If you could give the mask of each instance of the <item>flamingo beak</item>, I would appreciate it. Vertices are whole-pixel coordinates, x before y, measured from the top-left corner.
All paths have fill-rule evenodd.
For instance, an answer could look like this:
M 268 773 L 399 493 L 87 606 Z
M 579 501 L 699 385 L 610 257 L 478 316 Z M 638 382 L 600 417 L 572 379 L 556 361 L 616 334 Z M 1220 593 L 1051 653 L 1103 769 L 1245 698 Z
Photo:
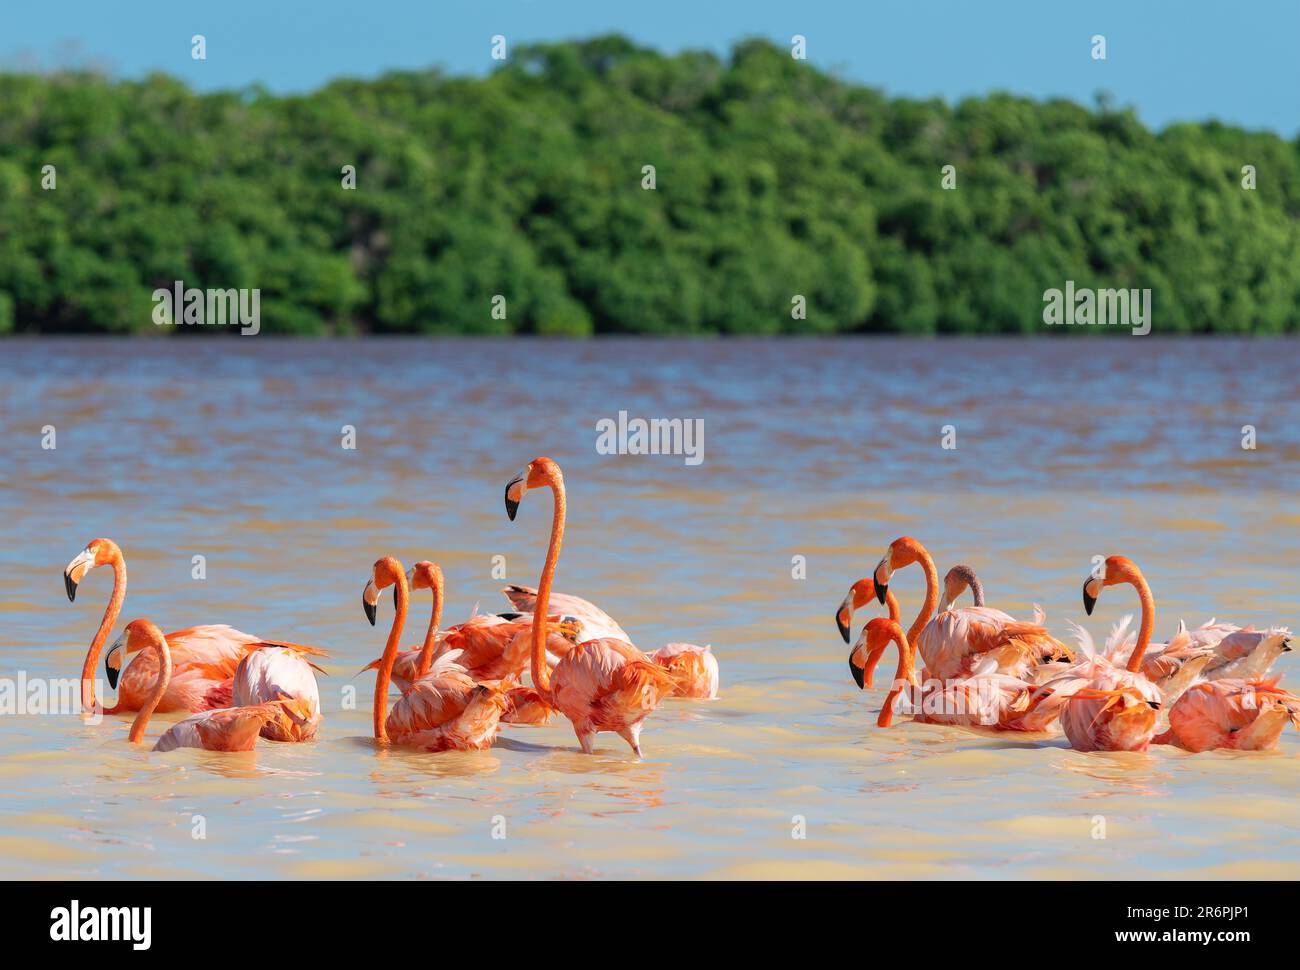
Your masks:
M 856 645 L 850 654 L 849 661 L 849 668 L 854 681 L 860 690 L 865 690 L 865 668 L 859 665 L 854 661 L 858 651 Z
M 528 470 L 525 466 L 505 487 L 504 499 L 506 511 L 510 520 L 514 522 L 519 505 L 526 490 L 526 482 Z
M 116 689 L 121 669 L 121 663 L 125 633 L 114 642 L 105 657 L 105 672 L 110 688 Z
M 377 615 L 378 590 L 372 578 L 363 590 L 362 599 L 363 609 L 367 619 L 372 627 L 376 625 Z
M 79 583 L 84 576 L 94 565 L 94 554 L 88 549 L 82 552 L 68 564 L 64 571 L 65 590 L 70 602 L 75 602 L 76 591 Z
M 1292 648 L 1290 640 L 1284 640 L 1282 644 L 1282 652 L 1291 652 L 1293 648 Z
M 1158 701 L 1147 701 L 1148 706 L 1153 709 L 1159 710 L 1162 704 Z
M 887 552 L 878 564 L 873 575 L 876 596 L 881 605 L 885 604 L 888 591 L 888 584 L 892 574 L 892 568 L 890 563 L 891 553 Z
M 1099 584 L 1095 577 L 1090 576 L 1084 583 L 1082 592 L 1084 608 L 1087 615 L 1091 615 L 1092 613 L 1100 591 Z
M 853 595 L 851 591 L 836 612 L 835 621 L 838 629 L 846 644 L 851 642 L 851 634 L 850 627 L 853 611 Z

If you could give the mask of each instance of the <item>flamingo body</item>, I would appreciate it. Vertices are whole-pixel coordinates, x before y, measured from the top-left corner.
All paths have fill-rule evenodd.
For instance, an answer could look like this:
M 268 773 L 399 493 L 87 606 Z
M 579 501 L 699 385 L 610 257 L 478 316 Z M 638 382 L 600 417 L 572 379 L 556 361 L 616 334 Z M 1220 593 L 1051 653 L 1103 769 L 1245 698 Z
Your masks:
M 205 711 L 191 716 L 169 728 L 157 741 L 153 750 L 163 752 L 183 747 L 199 748 L 211 751 L 238 752 L 252 751 L 262 728 L 280 716 L 280 705 L 268 703 L 252 707 L 238 707 Z
M 667 671 L 673 680 L 672 696 L 702 699 L 716 699 L 719 687 L 719 665 L 709 646 L 700 647 L 693 644 L 671 642 L 650 655 L 649 659 Z
M 281 699 L 295 699 L 301 702 L 300 710 L 307 712 L 305 718 L 290 717 L 282 708 L 261 729 L 261 736 L 272 740 L 294 742 L 310 740 L 315 736 L 321 720 L 319 690 L 312 666 L 302 653 L 289 647 L 266 644 L 251 650 L 239 662 L 233 679 L 232 702 L 235 707 L 250 707 Z
M 554 668 L 550 688 L 554 706 L 571 721 L 583 752 L 592 753 L 596 733 L 604 731 L 615 733 L 624 738 L 640 756 L 639 739 L 643 721 L 674 688 L 674 681 L 669 673 L 621 639 L 605 638 L 580 644 Z
M 580 597 L 561 593 L 549 593 L 548 611 L 565 614 L 576 618 L 581 625 L 579 633 L 579 642 L 598 639 L 616 639 L 628 643 L 633 642 L 617 622 L 600 608 Z M 527 586 L 513 584 L 504 588 L 502 592 L 517 610 L 530 613 L 535 612 L 537 589 Z
M 1169 711 L 1169 730 L 1156 739 L 1157 743 L 1172 744 L 1192 752 L 1220 749 L 1247 750 L 1272 750 L 1277 746 L 1281 733 L 1289 721 L 1300 726 L 1300 697 L 1276 687 L 1276 681 L 1249 681 L 1238 679 L 1219 679 L 1194 685 L 1182 695 Z

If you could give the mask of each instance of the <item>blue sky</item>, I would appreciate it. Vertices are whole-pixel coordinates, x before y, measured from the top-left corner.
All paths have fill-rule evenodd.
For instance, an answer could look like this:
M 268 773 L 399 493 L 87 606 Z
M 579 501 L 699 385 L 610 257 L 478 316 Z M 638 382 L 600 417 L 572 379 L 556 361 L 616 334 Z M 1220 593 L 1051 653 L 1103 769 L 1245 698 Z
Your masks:
M 1300 0 L 1263 0 L 1248 6 L 1202 0 L 887 0 L 404 0 L 82 0 L 26 4 L 10 0 L 0 20 L 0 67 L 7 69 L 95 62 L 119 76 L 136 77 L 156 68 L 178 76 L 200 89 L 238 88 L 257 81 L 280 93 L 311 90 L 334 76 L 373 76 L 387 69 L 439 66 L 457 75 L 490 71 L 489 38 L 499 32 L 511 43 L 581 37 L 614 31 L 665 51 L 704 47 L 724 54 L 735 40 L 758 34 L 787 45 L 793 33 L 807 36 L 809 60 L 842 76 L 897 94 L 951 99 L 1003 89 L 1036 97 L 1065 96 L 1091 105 L 1095 91 L 1107 90 L 1151 125 L 1208 118 L 1293 135 L 1300 131 Z M 189 38 L 196 32 L 207 36 L 206 62 L 191 60 Z M 1098 32 L 1107 36 L 1107 61 L 1090 59 L 1090 37 Z

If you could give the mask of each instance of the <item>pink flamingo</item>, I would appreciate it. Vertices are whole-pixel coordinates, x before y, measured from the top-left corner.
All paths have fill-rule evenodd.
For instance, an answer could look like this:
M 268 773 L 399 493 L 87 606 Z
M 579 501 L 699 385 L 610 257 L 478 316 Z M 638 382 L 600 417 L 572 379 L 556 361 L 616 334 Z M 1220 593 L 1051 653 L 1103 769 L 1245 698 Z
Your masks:
M 617 733 L 629 743 L 637 757 L 641 756 L 639 738 L 644 720 L 675 687 L 668 672 L 646 659 L 641 652 L 623 640 L 604 638 L 582 642 L 556 664 L 553 675 L 546 665 L 544 624 L 534 624 L 532 635 L 531 676 L 539 697 L 566 716 L 572 723 L 583 752 L 592 754 L 595 735 L 603 730 Z M 566 504 L 563 477 L 558 464 L 542 456 L 532 461 L 505 486 L 505 504 L 508 517 L 513 521 L 525 493 L 529 488 L 551 487 L 554 498 L 553 520 L 547 555 L 537 590 L 534 616 L 544 616 L 548 614 L 550 592 L 562 542 L 566 513 Z
M 974 727 L 983 726 L 1012 730 L 1022 729 L 1022 718 L 1031 708 L 1033 687 L 1022 679 L 998 672 L 995 658 L 987 657 L 970 676 L 944 682 L 930 681 L 918 686 L 914 662 L 916 650 L 908 641 L 897 620 L 877 616 L 866 624 L 855 651 L 857 660 L 864 666 L 868 681 L 876 664 L 891 642 L 897 646 L 899 660 L 894 682 L 878 717 L 878 727 L 891 726 L 897 699 L 910 686 L 913 690 L 913 719 L 918 722 Z
M 262 727 L 261 736 L 270 740 L 289 742 L 302 742 L 314 738 L 322 718 L 318 685 L 313 671 L 321 671 L 298 650 L 285 646 L 262 644 L 247 652 L 237 666 L 233 680 L 232 701 L 235 708 L 247 708 L 287 698 L 299 701 L 300 705 L 292 714 L 280 707 L 276 716 Z
M 1116 627 L 1103 651 L 1096 650 L 1088 633 L 1078 628 L 1081 659 L 1037 688 L 1035 699 L 1044 710 L 1058 710 L 1062 726 L 1072 746 L 1078 750 L 1145 751 L 1151 742 L 1163 697 L 1158 687 L 1141 670 L 1154 624 L 1154 601 L 1149 586 L 1137 565 L 1123 556 L 1108 557 L 1102 577 L 1091 576 L 1084 582 L 1083 595 L 1085 610 L 1090 616 L 1103 587 L 1120 584 L 1134 585 L 1143 610 L 1136 644 L 1129 651 L 1127 639 L 1127 619 Z M 1127 665 L 1122 661 L 1127 652 Z
M 206 625 L 187 628 L 167 635 L 173 666 L 173 676 L 168 679 L 165 692 L 155 708 L 160 713 L 179 711 L 196 712 L 230 706 L 233 699 L 233 677 L 244 654 L 263 645 L 287 646 L 301 653 L 323 656 L 325 652 L 313 647 L 262 640 L 224 625 Z M 82 706 L 88 713 L 96 708 L 94 677 L 100 654 L 123 605 L 127 584 L 127 571 L 121 551 L 114 541 L 97 537 L 64 570 L 65 588 L 70 601 L 75 601 L 78 585 L 87 573 L 96 566 L 109 566 L 114 572 L 113 592 L 84 662 L 81 678 Z M 114 714 L 140 710 L 159 678 L 157 651 L 142 651 L 122 674 L 117 704 L 102 713 Z
M 288 698 L 250 706 L 208 710 L 193 715 L 172 726 L 158 739 L 152 750 L 166 752 L 183 746 L 213 751 L 234 752 L 252 751 L 261 728 L 281 718 L 305 722 L 315 713 L 306 701 L 296 698 Z M 129 743 L 141 743 L 149 720 L 164 698 L 173 665 L 168 640 L 151 621 L 141 618 L 128 623 L 123 634 L 110 649 L 104 662 L 111 682 L 121 668 L 122 653 L 147 652 L 156 655 L 156 678 L 128 732 Z
M 450 750 L 478 750 L 490 747 L 498 731 L 500 718 L 508 703 L 505 691 L 496 683 L 476 684 L 465 668 L 458 663 L 459 651 L 452 651 L 432 660 L 388 712 L 388 689 L 409 605 L 409 588 L 406 573 L 397 559 L 387 556 L 377 560 L 361 597 L 367 618 L 374 626 L 379 593 L 386 587 L 396 585 L 396 613 L 378 669 L 373 704 L 373 724 L 376 741 L 391 742 L 435 752 Z M 431 656 L 436 630 L 432 628 L 425 645 Z M 439 595 L 434 616 L 441 611 Z
M 1288 721 L 1300 727 L 1300 697 L 1277 687 L 1277 678 L 1265 681 L 1226 678 L 1194 684 L 1169 709 L 1169 729 L 1154 739 L 1154 743 L 1174 745 L 1193 752 L 1201 752 L 1214 749 L 1271 750 L 1276 748 L 1282 732 Z
M 618 623 L 604 611 L 592 603 L 578 596 L 553 592 L 550 596 L 550 608 L 558 613 L 575 618 L 580 624 L 579 641 L 607 638 L 617 639 L 631 644 L 631 640 Z M 528 613 L 535 612 L 537 589 L 523 585 L 513 584 L 502 589 L 502 592 L 516 609 Z
M 926 577 L 926 595 L 922 608 L 907 633 L 907 641 L 916 646 L 924 662 L 926 679 L 950 680 L 969 676 L 985 654 L 998 658 L 998 671 L 1016 676 L 1024 673 L 1033 661 L 1040 659 L 1044 662 L 1071 655 L 1069 649 L 1038 623 L 1018 621 L 1002 611 L 980 606 L 952 610 L 951 602 L 975 577 L 969 566 L 954 567 L 946 577 L 944 610 L 937 616 L 933 616 L 939 601 L 938 575 L 932 558 L 923 545 L 911 537 L 901 537 L 893 542 L 877 567 L 874 576 L 876 594 L 880 602 L 885 603 L 893 572 L 913 563 L 920 562 Z

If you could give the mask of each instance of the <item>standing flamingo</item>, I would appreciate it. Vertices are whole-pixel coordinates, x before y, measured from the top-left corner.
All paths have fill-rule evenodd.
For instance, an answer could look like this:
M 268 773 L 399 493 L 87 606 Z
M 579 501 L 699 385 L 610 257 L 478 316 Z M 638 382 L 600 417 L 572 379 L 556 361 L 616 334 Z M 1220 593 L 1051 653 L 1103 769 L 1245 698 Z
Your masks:
M 379 592 L 395 584 L 396 612 L 378 669 L 373 704 L 373 724 L 375 740 L 384 743 L 392 742 L 436 752 L 451 750 L 475 750 L 490 747 L 498 731 L 500 717 L 508 704 L 505 692 L 498 684 L 476 684 L 458 661 L 459 650 L 438 656 L 388 711 L 388 689 L 409 605 L 409 588 L 406 573 L 397 559 L 387 556 L 377 560 L 361 597 L 368 621 L 375 625 Z M 426 646 L 433 640 L 437 630 L 432 628 Z M 435 604 L 435 617 L 440 611 Z
M 263 640 L 223 625 L 201 625 L 167 634 L 174 670 L 156 710 L 160 713 L 179 711 L 195 712 L 230 706 L 233 698 L 233 679 L 239 662 L 246 653 L 265 644 L 288 646 L 303 653 L 325 654 L 316 648 Z M 96 708 L 94 677 L 100 654 L 123 605 L 127 584 L 127 572 L 124 558 L 116 542 L 97 537 L 64 570 L 65 588 L 70 601 L 74 601 L 79 583 L 93 567 L 108 565 L 114 572 L 114 584 L 109 602 L 85 659 L 81 677 L 82 706 L 88 713 Z M 117 704 L 103 712 L 113 714 L 139 710 L 159 678 L 158 653 L 144 650 L 133 660 L 122 675 Z
M 158 739 L 153 750 L 166 752 L 181 747 L 192 747 L 213 751 L 236 752 L 252 751 L 261 728 L 282 717 L 294 722 L 306 722 L 316 713 L 304 699 L 288 698 L 250 706 L 208 710 L 193 715 L 172 726 Z M 114 643 L 105 659 L 107 674 L 112 687 L 121 668 L 123 653 L 148 652 L 155 656 L 156 679 L 129 730 L 128 741 L 136 744 L 143 740 L 147 723 L 164 698 L 174 667 L 168 642 L 156 625 L 142 617 L 128 624 L 122 636 Z
M 908 642 L 915 645 L 924 661 L 926 678 L 944 680 L 968 677 L 984 655 L 998 657 L 998 671 L 1015 676 L 1023 675 L 1031 663 L 1040 660 L 1047 662 L 1071 654 L 1067 647 L 1051 635 L 1042 624 L 1019 621 L 1002 611 L 983 606 L 952 609 L 950 604 L 975 575 L 968 566 L 954 567 L 946 577 L 944 611 L 934 616 L 939 600 L 938 574 L 932 558 L 923 545 L 911 537 L 901 537 L 892 543 L 875 570 L 875 591 L 880 602 L 885 602 L 893 572 L 913 563 L 920 562 L 926 577 L 926 595 L 922 608 L 907 633 Z
M 644 720 L 675 687 L 668 672 L 646 659 L 640 651 L 624 641 L 608 637 L 582 642 L 560 660 L 552 674 L 545 661 L 545 624 L 533 624 L 531 670 L 533 685 L 543 700 L 570 719 L 583 752 L 592 754 L 595 735 L 602 730 L 617 733 L 629 743 L 638 759 L 641 755 L 639 738 Z M 534 616 L 545 617 L 565 527 L 566 501 L 563 479 L 559 466 L 547 457 L 536 458 L 506 485 L 504 497 L 507 515 L 513 521 L 527 489 L 550 486 L 555 500 L 549 547 L 537 591 Z
M 1104 651 L 1096 651 L 1086 631 L 1078 630 L 1081 657 L 1079 662 L 1052 677 L 1037 689 L 1036 698 L 1044 709 L 1059 709 L 1061 724 L 1072 746 L 1077 750 L 1144 751 L 1149 745 L 1156 729 L 1157 713 L 1164 701 L 1159 689 L 1141 670 L 1154 624 L 1154 600 L 1147 582 L 1136 564 L 1122 555 L 1107 558 L 1101 578 L 1091 574 L 1082 587 L 1085 611 L 1090 615 L 1104 586 L 1130 583 L 1137 591 L 1142 611 L 1136 644 L 1128 651 L 1126 621 L 1115 628 Z

